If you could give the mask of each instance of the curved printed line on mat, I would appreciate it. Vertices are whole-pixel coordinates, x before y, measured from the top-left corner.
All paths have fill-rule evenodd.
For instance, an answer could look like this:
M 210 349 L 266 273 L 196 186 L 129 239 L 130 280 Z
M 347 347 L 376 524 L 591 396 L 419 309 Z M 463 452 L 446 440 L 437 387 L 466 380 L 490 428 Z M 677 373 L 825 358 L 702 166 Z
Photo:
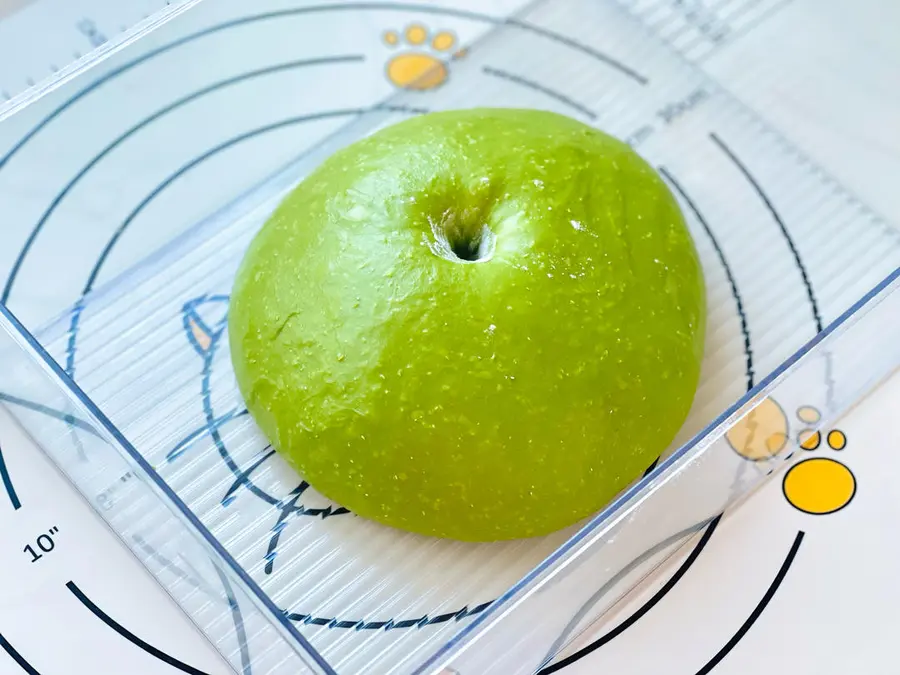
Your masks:
M 512 73 L 488 66 L 484 66 L 482 70 L 484 74 L 511 82 L 543 94 L 560 102 L 587 117 L 591 120 L 596 120 L 597 116 L 592 110 L 565 95 L 550 88 L 533 81 Z
M 717 516 L 709 521 L 704 521 L 671 536 L 649 549 L 627 565 L 589 599 L 570 622 L 550 649 L 544 663 L 551 658 L 562 645 L 587 612 L 604 593 L 635 567 L 654 555 L 677 542 L 684 537 L 706 527 L 702 538 L 667 582 L 645 603 L 614 628 L 581 649 L 556 663 L 545 667 L 538 671 L 537 675 L 548 675 L 559 671 L 592 653 L 612 640 L 629 628 L 648 612 L 671 590 L 684 575 L 708 543 L 721 517 Z
M 687 193 L 681 185 L 665 167 L 660 167 L 660 172 L 682 197 L 701 225 L 711 242 L 726 275 L 739 317 L 744 346 L 747 387 L 748 392 L 754 385 L 754 371 L 750 329 L 743 303 L 734 275 L 721 247 L 706 219 L 694 201 Z
M 277 556 L 277 547 L 281 536 L 287 525 L 288 518 L 292 516 L 299 516 L 320 517 L 324 520 L 329 517 L 351 513 L 347 508 L 335 505 L 317 508 L 308 508 L 298 503 L 305 491 L 311 486 L 304 480 L 289 494 L 273 527 L 266 553 L 264 557 L 265 563 L 264 572 L 271 575 L 274 570 L 274 563 Z
M 14 511 L 21 508 L 21 503 L 12 481 L 2 453 L 2 447 L 0 447 L 0 480 L 2 480 L 3 485 Z
M 364 60 L 363 55 L 344 55 L 332 57 L 293 61 L 250 71 L 224 79 L 190 93 L 169 103 L 138 122 L 122 133 L 91 158 L 60 191 L 45 210 L 31 232 L 14 265 L 0 302 L 7 302 L 14 278 L 34 241 L 64 199 L 83 178 L 107 156 L 126 141 L 169 114 L 210 94 L 237 84 L 276 73 L 312 66 L 331 65 L 338 63 L 358 63 Z M 99 274 L 109 255 L 131 221 L 126 220 L 111 236 L 93 267 L 72 314 L 71 323 L 77 327 L 84 305 L 84 297 L 93 287 Z M 66 365 L 67 374 L 74 376 L 74 358 L 71 352 L 74 339 L 71 326 Z M 244 140 L 239 137 L 231 140 L 233 144 Z M 194 160 L 198 163 L 206 159 L 206 155 Z
M 1 633 L 0 636 L 0 645 L 6 652 L 16 663 L 21 669 L 29 675 L 41 675 L 8 641 Z
M 126 217 L 113 234 L 104 249 L 105 255 L 98 260 L 91 274 L 92 280 L 96 278 L 109 254 L 122 235 L 145 208 L 155 199 L 185 174 L 219 153 L 240 143 L 264 134 L 302 123 L 362 114 L 374 111 L 421 113 L 421 109 L 402 106 L 385 106 L 365 109 L 358 108 L 326 111 L 293 117 L 268 124 L 238 135 L 220 143 L 186 163 L 156 186 Z M 85 294 L 92 289 L 87 286 L 72 313 L 69 330 L 69 339 L 66 352 L 66 368 L 70 375 L 74 374 L 76 345 L 81 316 L 85 308 Z
M 747 167 L 727 144 L 714 132 L 709 134 L 710 139 L 731 161 L 751 186 L 767 209 L 778 227 L 791 253 L 802 279 L 811 308 L 817 333 L 822 332 L 823 325 L 817 300 L 805 266 L 795 243 L 779 213 L 759 183 Z
M 212 365 L 219 343 L 215 336 L 204 356 L 201 383 L 201 392 L 202 404 L 210 435 L 218 453 L 235 478 L 225 498 L 232 496 L 237 487 L 243 486 L 254 495 L 272 506 L 279 508 L 286 517 L 292 514 L 328 517 L 351 513 L 346 509 L 336 505 L 335 509 L 319 509 L 308 509 L 297 503 L 278 498 L 255 485 L 249 476 L 263 462 L 256 462 L 246 470 L 242 470 L 233 459 L 224 442 L 218 428 L 214 423 L 216 419 L 212 407 L 210 382 L 212 373 Z
M 697 559 L 700 553 L 708 543 L 720 520 L 721 515 L 713 519 L 700 541 L 671 577 L 651 598 L 617 626 L 588 645 L 557 663 L 540 671 L 540 675 L 548 675 L 583 658 L 619 635 L 641 618 L 667 594 L 684 575 Z M 660 172 L 683 198 L 685 202 L 694 214 L 712 243 L 729 283 L 740 321 L 744 344 L 747 390 L 752 389 L 755 381 L 750 330 L 743 304 L 734 275 L 721 247 L 706 219 L 695 202 L 683 187 L 665 167 L 659 167 Z M 595 594 L 586 606 L 591 606 L 598 594 Z M 651 468 L 644 475 L 649 475 Z M 555 644 L 557 649 L 562 644 Z
M 364 619 L 350 620 L 339 620 L 333 617 L 320 617 L 307 614 L 287 613 L 289 620 L 307 625 L 323 626 L 329 629 L 353 629 L 357 631 L 368 630 L 382 630 L 386 631 L 411 628 L 421 628 L 454 620 L 458 622 L 465 618 L 479 614 L 485 610 L 492 604 L 493 600 L 478 605 L 470 609 L 466 606 L 456 611 L 445 613 L 431 617 L 427 614 L 417 618 L 396 620 L 390 619 L 383 621 L 368 621 Z
M 793 544 L 775 578 L 760 601 L 751 614 L 734 635 L 718 653 L 698 671 L 695 675 L 707 675 L 726 657 L 753 626 L 774 596 L 786 576 L 796 557 L 805 535 L 804 531 L 798 531 Z
M 214 561 L 212 565 L 224 588 L 226 596 L 232 616 L 239 648 L 241 660 L 241 675 L 252 675 L 252 669 L 251 660 L 245 627 L 243 620 L 243 616 L 232 586 L 227 577 L 219 568 Z
M 153 122 L 163 118 L 170 113 L 209 94 L 232 85 L 276 72 L 309 66 L 361 62 L 365 59 L 363 55 L 343 55 L 339 56 L 294 61 L 251 71 L 222 80 L 192 92 L 167 104 L 128 129 L 108 144 L 77 172 L 74 176 L 53 199 L 31 231 L 14 263 L 0 299 L 0 302 L 7 303 L 14 283 L 25 258 L 39 235 L 54 212 L 79 181 L 83 178 L 108 154 Z M 94 280 L 94 274 L 88 279 L 88 285 L 92 285 Z M 104 252 L 100 257 L 104 257 L 109 252 Z
M 25 399 L 2 392 L 0 392 L 0 402 L 7 403 L 28 409 L 45 415 L 66 423 L 99 438 L 101 437 L 99 432 L 90 424 L 72 415 L 39 403 Z
M 361 2 L 330 5 L 316 5 L 277 11 L 239 18 L 207 28 L 164 45 L 120 66 L 100 78 L 72 96 L 51 112 L 17 142 L 0 161 L 0 170 L 43 128 L 80 99 L 138 65 L 178 47 L 203 37 L 236 27 L 262 21 L 301 15 L 335 11 L 383 10 L 411 11 L 462 18 L 497 25 L 504 25 L 530 32 L 576 50 L 617 70 L 637 83 L 643 85 L 649 83 L 647 78 L 624 64 L 577 41 L 531 23 L 510 18 L 501 18 L 469 11 L 406 3 Z M 7 303 L 22 264 L 35 242 L 41 229 L 35 228 L 30 234 L 16 259 L 0 297 L 0 302 Z
M 242 471 L 242 475 L 249 479 L 256 470 L 260 467 L 268 460 L 275 456 L 276 452 L 271 446 L 267 446 L 263 451 L 262 456 L 251 464 L 246 470 Z M 222 506 L 228 506 L 234 501 L 237 490 L 241 487 L 243 478 L 237 477 L 226 491 L 225 495 L 221 498 L 220 502 Z
M 245 408 L 235 408 L 217 417 L 210 423 L 193 430 L 177 442 L 166 455 L 166 460 L 170 462 L 174 461 L 186 452 L 191 443 L 209 433 L 212 428 L 217 428 L 234 419 L 249 414 L 249 411 Z
M 176 669 L 191 675 L 208 675 L 203 671 L 195 668 L 169 655 L 139 638 L 109 616 L 84 594 L 72 580 L 65 585 L 75 597 L 90 611 L 108 626 L 124 638 L 139 648 Z
M 142 551 L 179 578 L 218 602 L 223 599 L 205 583 L 201 581 L 201 577 L 193 568 L 188 565 L 191 573 L 184 570 L 157 550 L 138 535 L 132 535 L 132 539 Z M 243 616 L 234 594 L 233 589 L 227 578 L 213 561 L 213 566 L 223 586 L 225 593 L 225 599 L 230 609 L 241 656 L 242 671 L 240 675 L 252 675 L 252 665 L 247 645 L 246 632 L 243 621 Z
M 357 109 L 335 110 L 290 118 L 266 125 L 234 137 L 219 144 L 185 164 L 159 184 L 155 189 L 136 206 L 117 230 L 119 237 L 143 209 L 179 178 L 206 160 L 234 145 L 259 135 L 305 122 L 338 117 L 360 115 L 368 112 L 383 110 L 397 112 L 422 113 L 421 109 L 399 106 L 385 106 L 367 109 Z M 218 426 L 223 422 L 213 414 L 210 398 L 209 382 L 215 345 L 215 340 L 204 357 L 204 376 L 202 385 L 203 403 L 206 423 L 202 430 L 197 430 L 188 436 L 188 440 L 183 439 L 176 447 L 180 447 L 205 431 L 209 432 L 219 453 L 240 484 L 246 486 L 257 496 L 273 506 L 280 506 L 281 501 L 256 487 L 232 460 L 218 432 Z M 83 298 L 79 305 L 81 309 L 73 313 L 70 325 L 70 337 L 67 349 L 67 362 L 74 366 L 76 356 L 77 338 L 80 325 L 79 317 L 84 308 Z M 234 416 L 240 415 L 243 411 L 236 411 Z

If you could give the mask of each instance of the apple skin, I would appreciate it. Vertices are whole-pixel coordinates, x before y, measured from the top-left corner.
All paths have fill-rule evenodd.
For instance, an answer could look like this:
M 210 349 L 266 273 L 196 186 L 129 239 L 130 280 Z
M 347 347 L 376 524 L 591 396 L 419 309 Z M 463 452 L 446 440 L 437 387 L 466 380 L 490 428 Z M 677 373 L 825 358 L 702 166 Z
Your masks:
M 698 384 L 706 320 L 704 281 L 695 247 L 674 197 L 657 173 L 624 143 L 566 116 L 536 110 L 483 108 L 430 113 L 387 127 L 333 154 L 288 195 L 252 241 L 235 279 L 229 314 L 230 349 L 238 386 L 255 421 L 276 449 L 321 493 L 362 516 L 413 533 L 470 541 L 525 538 L 557 531 L 599 510 L 638 476 L 670 443 L 687 416 Z

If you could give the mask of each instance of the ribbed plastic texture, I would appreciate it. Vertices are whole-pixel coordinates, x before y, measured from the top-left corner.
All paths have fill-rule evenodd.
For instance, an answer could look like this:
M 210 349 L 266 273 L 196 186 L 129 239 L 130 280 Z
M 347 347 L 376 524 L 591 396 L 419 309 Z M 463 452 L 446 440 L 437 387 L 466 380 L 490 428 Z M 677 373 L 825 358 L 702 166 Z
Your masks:
M 745 431 L 771 419 L 758 396 L 738 410 L 728 409 L 900 266 L 900 238 L 675 54 L 612 1 L 555 0 L 538 3 L 473 46 L 441 88 L 396 96 L 316 145 L 297 149 L 300 159 L 270 176 L 247 175 L 258 187 L 230 204 L 206 203 L 211 217 L 116 281 L 86 297 L 40 336 L 88 395 L 338 674 L 435 673 L 448 664 L 463 675 L 530 673 L 728 505 L 740 499 L 785 462 L 793 445 L 789 427 L 781 429 L 778 414 L 764 438 Z M 248 242 L 282 195 L 330 152 L 397 119 L 428 110 L 497 105 L 549 109 L 571 115 L 627 140 L 658 168 L 682 203 L 699 248 L 708 284 L 709 327 L 702 381 L 691 416 L 672 448 L 682 450 L 590 523 L 539 540 L 477 545 L 421 538 L 372 524 L 323 499 L 280 459 L 249 418 L 236 388 L 228 357 L 226 320 L 232 277 Z M 838 413 L 897 363 L 896 350 L 860 349 L 849 332 L 819 347 L 777 388 L 780 409 L 810 405 L 820 411 L 823 421 Z M 220 644 L 236 668 L 251 658 L 255 674 L 298 672 L 269 641 L 269 629 L 249 633 L 245 642 L 224 636 L 234 627 L 232 611 L 197 619 L 222 626 Z M 137 503 L 117 506 L 116 527 L 149 527 L 156 511 Z M 178 544 L 162 542 L 158 550 L 176 557 Z M 74 427 L 67 442 L 80 445 L 84 432 Z M 215 576 L 198 570 L 196 576 L 215 584 Z M 726 439 L 724 423 L 738 425 Z

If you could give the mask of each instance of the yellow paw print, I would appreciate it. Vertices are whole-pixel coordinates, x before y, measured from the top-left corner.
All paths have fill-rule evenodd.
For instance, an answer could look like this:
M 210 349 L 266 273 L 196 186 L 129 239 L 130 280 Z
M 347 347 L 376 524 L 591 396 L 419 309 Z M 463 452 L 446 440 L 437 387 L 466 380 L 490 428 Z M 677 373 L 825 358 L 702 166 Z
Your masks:
M 786 446 L 788 435 L 788 423 L 786 415 L 778 404 L 772 398 L 766 398 L 744 417 L 735 424 L 726 434 L 726 439 L 733 450 L 745 459 L 756 462 L 768 459 L 778 454 Z
M 452 54 L 453 59 L 463 56 L 463 51 L 451 52 L 457 45 L 457 38 L 452 32 L 442 30 L 431 36 L 425 26 L 413 24 L 406 28 L 402 35 L 393 30 L 386 31 L 383 37 L 384 43 L 394 48 L 403 43 L 412 46 L 413 50 L 397 54 L 388 61 L 386 68 L 386 74 L 391 83 L 400 88 L 416 90 L 428 90 L 436 88 L 446 81 L 448 74 L 446 62 L 439 57 Z
M 857 486 L 855 476 L 842 462 L 828 457 L 812 457 L 800 461 L 789 469 L 783 480 L 783 493 L 788 502 L 800 511 L 815 515 L 823 515 L 837 512 L 847 506 L 855 495 Z M 806 429 L 798 434 L 798 444 L 806 451 L 813 451 L 819 448 L 822 443 L 822 436 L 820 432 Z M 846 447 L 847 441 L 846 435 L 838 430 L 830 430 L 825 437 L 826 444 L 831 450 L 840 451 Z M 804 407 L 799 409 L 797 415 L 801 421 L 812 424 L 820 420 L 820 413 L 813 407 Z

